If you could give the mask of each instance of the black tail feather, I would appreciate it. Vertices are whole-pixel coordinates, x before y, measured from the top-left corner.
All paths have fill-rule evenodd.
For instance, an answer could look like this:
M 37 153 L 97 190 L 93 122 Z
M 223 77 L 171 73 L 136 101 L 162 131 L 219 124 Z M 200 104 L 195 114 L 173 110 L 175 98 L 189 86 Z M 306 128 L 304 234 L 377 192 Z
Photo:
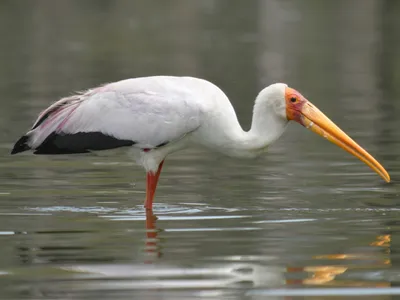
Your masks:
M 30 148 L 27 144 L 29 137 L 25 135 L 24 135 L 16 142 L 11 152 L 11 154 L 15 154 L 29 150 L 30 150 Z

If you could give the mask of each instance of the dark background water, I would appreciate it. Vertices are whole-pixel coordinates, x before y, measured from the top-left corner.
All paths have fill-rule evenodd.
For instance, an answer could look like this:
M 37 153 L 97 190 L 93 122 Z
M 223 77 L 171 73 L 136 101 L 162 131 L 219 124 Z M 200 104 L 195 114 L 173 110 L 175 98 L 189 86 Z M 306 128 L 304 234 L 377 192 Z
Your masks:
M 391 299 L 400 293 L 399 194 L 400 58 L 400 1 L 392 0 L 291 0 L 241 1 L 237 0 L 101 1 L 43 1 L 2 0 L 0 4 L 0 125 L 2 129 L 0 139 L 0 298 L 5 299 L 283 299 L 308 299 L 313 293 L 323 300 L 325 293 L 345 297 L 353 293 L 374 299 Z M 159 74 L 197 76 L 212 81 L 223 89 L 232 101 L 243 127 L 249 129 L 253 100 L 261 88 L 279 80 L 299 90 L 382 163 L 392 176 L 392 183 L 386 184 L 365 165 L 328 142 L 293 124 L 265 157 L 255 160 L 235 160 L 201 149 L 189 149 L 168 157 L 158 188 L 154 213 L 158 221 L 143 211 L 145 175 L 123 151 L 75 156 L 9 156 L 13 142 L 29 128 L 39 112 L 52 102 L 75 91 L 126 78 Z

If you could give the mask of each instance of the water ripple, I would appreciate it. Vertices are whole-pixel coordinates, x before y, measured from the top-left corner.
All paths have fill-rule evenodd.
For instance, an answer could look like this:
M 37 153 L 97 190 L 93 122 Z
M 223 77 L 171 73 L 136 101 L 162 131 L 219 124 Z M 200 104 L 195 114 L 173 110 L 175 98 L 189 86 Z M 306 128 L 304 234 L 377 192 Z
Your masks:
M 261 290 L 256 290 L 248 291 L 245 295 L 252 296 L 315 296 L 372 296 L 395 295 L 400 295 L 400 288 L 393 287 L 391 288 L 343 288 L 339 289 L 335 288 L 325 288 L 291 289 L 283 289 Z

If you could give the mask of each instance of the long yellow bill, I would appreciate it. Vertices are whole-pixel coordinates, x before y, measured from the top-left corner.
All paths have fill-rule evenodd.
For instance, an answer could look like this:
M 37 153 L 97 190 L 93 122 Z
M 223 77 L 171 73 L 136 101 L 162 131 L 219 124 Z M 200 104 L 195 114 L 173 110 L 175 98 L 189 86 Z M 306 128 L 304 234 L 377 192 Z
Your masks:
M 366 151 L 354 141 L 336 125 L 316 107 L 307 100 L 301 108 L 301 113 L 300 117 L 302 125 L 312 131 L 325 138 L 361 160 L 382 177 L 386 182 L 390 182 L 390 177 L 388 173 L 380 163 L 376 160 Z

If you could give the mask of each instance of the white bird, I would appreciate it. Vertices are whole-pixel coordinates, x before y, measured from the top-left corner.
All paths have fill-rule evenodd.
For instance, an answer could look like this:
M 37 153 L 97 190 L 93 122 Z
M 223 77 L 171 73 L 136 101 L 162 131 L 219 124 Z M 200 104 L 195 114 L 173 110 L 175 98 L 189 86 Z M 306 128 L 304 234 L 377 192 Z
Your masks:
M 229 99 L 217 86 L 205 80 L 189 77 L 154 76 L 128 79 L 108 84 L 59 100 L 42 112 L 30 130 L 16 142 L 11 154 L 33 149 L 35 154 L 60 154 L 81 153 L 127 146 L 135 150 L 138 158 L 138 163 L 144 167 L 147 173 L 147 182 L 145 208 L 151 209 L 158 180 L 164 160 L 167 155 L 193 144 L 201 145 L 233 157 L 251 158 L 263 154 L 271 143 L 278 139 L 284 131 L 289 121 L 293 120 L 329 140 L 360 159 L 386 180 L 390 181 L 389 175 L 383 167 L 297 91 L 282 83 L 272 84 L 261 91 L 255 101 L 251 129 L 246 132 L 241 127 Z

